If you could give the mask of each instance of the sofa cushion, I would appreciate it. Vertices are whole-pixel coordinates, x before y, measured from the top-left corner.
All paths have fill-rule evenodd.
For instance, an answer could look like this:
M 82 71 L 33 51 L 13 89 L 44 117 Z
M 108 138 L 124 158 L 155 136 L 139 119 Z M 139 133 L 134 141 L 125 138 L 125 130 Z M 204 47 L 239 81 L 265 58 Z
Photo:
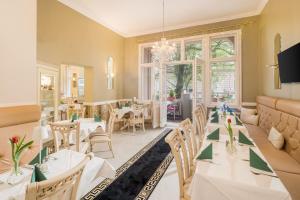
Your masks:
M 282 134 L 276 129 L 273 127 L 272 127 L 269 134 L 268 139 L 276 149 L 282 149 L 282 148 L 284 144 L 284 138 Z
M 289 192 L 293 200 L 297 200 L 300 199 L 299 182 L 300 184 L 300 175 L 288 173 L 280 171 L 277 171 L 275 170 L 278 176 L 285 186 Z
M 258 123 L 259 116 L 257 115 L 257 111 L 258 110 L 254 109 L 241 108 L 241 118 L 242 122 L 249 124 L 255 125 L 259 124 Z
M 252 138 L 258 147 L 270 164 L 274 170 L 276 170 L 290 173 L 299 174 L 300 176 L 300 164 L 287 153 L 285 151 L 274 148 L 272 144 L 268 141 L 267 137 L 268 137 L 266 133 L 259 127 L 252 125 L 246 125 L 249 132 L 250 137 Z

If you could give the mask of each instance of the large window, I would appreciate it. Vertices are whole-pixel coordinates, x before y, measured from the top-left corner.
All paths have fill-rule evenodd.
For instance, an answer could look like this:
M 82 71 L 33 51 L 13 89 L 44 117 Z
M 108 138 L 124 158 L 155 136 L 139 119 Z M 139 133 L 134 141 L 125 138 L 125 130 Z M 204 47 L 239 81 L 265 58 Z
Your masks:
M 224 101 L 231 104 L 239 104 L 239 96 L 240 91 L 238 86 L 240 74 L 239 75 L 238 58 L 239 52 L 237 52 L 237 35 L 228 34 L 230 35 L 214 36 L 210 37 L 209 66 L 210 72 L 209 76 L 210 82 L 209 102 L 212 104 L 216 103 L 219 101 Z
M 224 32 L 190 37 L 188 38 L 181 38 L 169 41 L 176 44 L 177 49 L 174 61 L 167 63 L 167 67 L 166 82 L 169 83 L 170 88 L 166 88 L 169 93 L 171 89 L 178 95 L 184 90 L 188 90 L 193 91 L 193 97 L 197 103 L 204 102 L 208 105 L 212 106 L 216 105 L 219 101 L 224 101 L 234 106 L 239 106 L 241 102 L 241 65 L 240 67 L 241 50 L 240 46 L 241 42 L 240 31 L 236 31 Z M 155 89 L 154 65 L 152 61 L 152 56 L 151 51 L 153 43 L 140 44 L 139 96 L 140 98 L 149 99 L 153 98 L 158 93 Z M 182 83 L 183 87 L 178 87 Z

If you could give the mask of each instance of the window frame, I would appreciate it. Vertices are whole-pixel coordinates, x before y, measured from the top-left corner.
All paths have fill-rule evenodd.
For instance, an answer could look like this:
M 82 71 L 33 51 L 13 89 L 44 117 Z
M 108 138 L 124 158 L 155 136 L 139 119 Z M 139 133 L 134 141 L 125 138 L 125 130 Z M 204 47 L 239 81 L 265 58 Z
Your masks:
M 235 61 L 235 88 L 236 98 L 234 103 L 229 103 L 230 106 L 235 107 L 240 107 L 242 98 L 242 67 L 241 56 L 242 52 L 241 43 L 241 29 L 231 31 L 219 32 L 208 34 L 185 37 L 168 40 L 171 43 L 181 43 L 180 49 L 181 49 L 180 57 L 179 61 L 173 61 L 166 64 L 180 64 L 190 62 L 195 62 L 200 61 L 203 65 L 203 70 L 202 74 L 203 78 L 203 103 L 210 107 L 216 106 L 218 102 L 211 102 L 211 73 L 210 66 L 212 62 L 218 62 Z M 211 48 L 210 50 L 211 43 L 211 39 L 226 37 L 229 37 L 232 36 L 235 38 L 235 55 L 231 57 L 215 58 L 211 58 Z M 143 52 L 143 48 L 153 46 L 156 42 L 150 42 L 148 43 L 143 43 L 139 44 L 138 69 L 138 83 L 139 81 L 138 92 L 139 98 L 142 98 L 142 89 L 143 83 L 142 72 L 141 67 L 152 67 L 154 66 L 153 62 L 149 63 L 142 63 L 144 55 Z M 187 60 L 185 53 L 185 43 L 194 41 L 201 41 L 202 45 L 202 53 L 201 58 L 193 60 Z M 151 97 L 153 97 L 153 89 L 151 85 Z

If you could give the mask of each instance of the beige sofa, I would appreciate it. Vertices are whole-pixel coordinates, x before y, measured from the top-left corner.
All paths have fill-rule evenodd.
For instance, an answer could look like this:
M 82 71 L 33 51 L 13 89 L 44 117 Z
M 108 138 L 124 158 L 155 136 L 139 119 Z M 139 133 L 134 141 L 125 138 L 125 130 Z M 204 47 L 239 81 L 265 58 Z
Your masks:
M 278 175 L 290 193 L 293 199 L 300 199 L 300 101 L 295 101 L 264 96 L 257 96 L 257 109 L 259 116 L 259 122 L 258 126 L 248 125 L 247 126 L 250 135 L 254 140 L 266 158 Z M 267 139 L 270 130 L 272 126 L 274 127 L 283 134 L 285 141 L 284 148 L 280 150 L 275 149 L 271 143 Z
M 14 136 L 18 136 L 22 137 L 26 135 L 26 141 L 31 140 L 32 138 L 33 128 L 39 125 L 39 122 L 41 114 L 40 107 L 36 105 L 28 105 L 24 106 L 0 107 L 0 156 L 1 154 L 0 162 L 0 173 L 9 170 L 11 167 L 11 151 L 11 147 L 8 141 L 10 137 Z M 21 164 L 27 163 L 37 154 L 38 150 L 39 143 L 38 141 L 34 141 L 33 147 L 22 154 Z

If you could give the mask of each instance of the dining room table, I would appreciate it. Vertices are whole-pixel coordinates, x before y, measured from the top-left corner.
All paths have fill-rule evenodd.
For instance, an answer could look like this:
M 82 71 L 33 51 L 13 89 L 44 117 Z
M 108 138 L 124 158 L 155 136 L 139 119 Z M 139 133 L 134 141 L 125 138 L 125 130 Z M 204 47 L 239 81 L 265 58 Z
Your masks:
M 79 199 L 86 194 L 91 187 L 89 187 L 98 183 L 94 183 L 100 178 L 106 178 L 115 179 L 116 171 L 112 165 L 106 160 L 99 157 L 94 156 L 86 165 L 83 171 L 79 184 L 77 192 L 77 199 Z M 48 179 L 54 178 L 62 175 L 76 166 L 87 156 L 85 154 L 70 150 L 64 149 L 47 156 L 47 161 L 43 164 L 46 165 L 46 171 L 42 171 L 47 180 Z M 24 200 L 26 193 L 26 186 L 31 183 L 31 178 L 33 171 L 32 165 L 28 165 L 21 167 L 24 177 L 22 181 L 14 185 L 7 184 L 7 180 L 11 172 L 7 172 L 0 174 L 0 200 Z
M 133 106 L 128 107 L 126 106 L 125 106 L 121 108 L 115 108 L 114 111 L 116 113 L 116 117 L 118 120 L 122 120 L 122 119 L 124 120 L 124 124 L 120 129 L 120 130 L 124 130 L 124 129 L 128 128 L 129 124 L 126 119 L 124 119 L 126 115 L 126 114 L 133 113 L 135 115 L 139 115 L 137 114 L 143 113 L 144 117 L 147 117 L 149 114 L 147 109 L 144 105 L 142 109 L 143 110 L 138 109 Z
M 229 136 L 226 130 L 221 128 L 221 126 L 225 126 L 224 121 L 223 124 L 215 123 L 215 125 L 211 125 L 211 129 L 206 129 L 203 143 L 195 159 L 196 167 L 189 190 L 191 200 L 196 200 L 200 199 L 205 200 L 254 200 L 265 200 L 269 199 L 276 200 L 290 200 L 291 196 L 275 172 L 269 164 L 253 140 L 251 139 L 245 126 L 236 126 L 235 129 L 239 132 L 235 136 L 234 145 L 235 151 L 229 151 L 228 145 L 229 143 Z M 266 171 L 261 170 L 261 168 L 257 167 L 257 159 L 259 160 L 260 164 L 264 166 Z M 250 143 L 244 145 L 240 140 L 242 136 Z M 208 157 L 202 156 L 210 150 L 212 154 Z M 219 137 L 210 137 L 214 133 L 218 133 Z

